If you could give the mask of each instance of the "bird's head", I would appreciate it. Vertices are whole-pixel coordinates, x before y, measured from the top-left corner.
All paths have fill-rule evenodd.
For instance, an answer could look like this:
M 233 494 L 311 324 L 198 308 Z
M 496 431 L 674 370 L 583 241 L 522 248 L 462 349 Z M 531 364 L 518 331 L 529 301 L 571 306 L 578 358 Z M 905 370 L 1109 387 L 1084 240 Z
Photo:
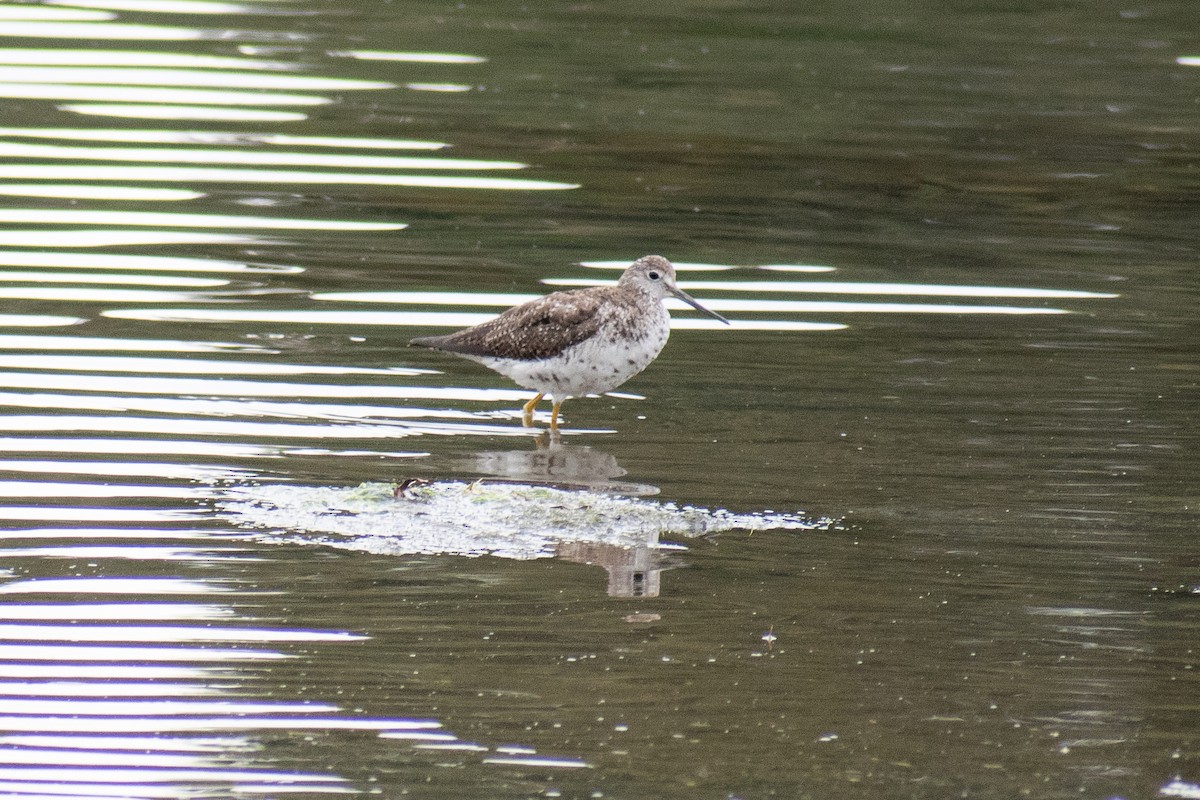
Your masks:
M 618 281 L 618 285 L 635 288 L 660 299 L 674 297 L 686 303 L 702 313 L 729 325 L 726 318 L 706 308 L 685 292 L 677 287 L 675 269 L 671 262 L 659 255 L 647 255 L 636 260 L 625 270 Z

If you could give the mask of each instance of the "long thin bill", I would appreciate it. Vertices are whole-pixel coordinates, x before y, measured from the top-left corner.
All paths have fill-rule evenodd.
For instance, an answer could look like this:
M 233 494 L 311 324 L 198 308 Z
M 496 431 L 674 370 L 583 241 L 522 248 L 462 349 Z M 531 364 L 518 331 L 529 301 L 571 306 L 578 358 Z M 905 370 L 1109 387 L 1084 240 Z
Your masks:
M 731 324 L 729 320 L 717 313 L 706 308 L 684 291 L 672 286 L 669 290 L 672 295 L 686 303 L 702 313 L 727 325 Z

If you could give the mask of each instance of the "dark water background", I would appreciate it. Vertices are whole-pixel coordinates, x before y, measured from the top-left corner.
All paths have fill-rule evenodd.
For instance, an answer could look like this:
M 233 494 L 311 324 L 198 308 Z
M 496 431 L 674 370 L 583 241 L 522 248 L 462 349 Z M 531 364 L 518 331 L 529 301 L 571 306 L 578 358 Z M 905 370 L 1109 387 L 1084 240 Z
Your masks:
M 1192 3 L 869 3 L 300 3 L 0 5 L 0 300 L 0 448 L 4 461 L 0 580 L 0 796 L 162 797 L 375 794 L 387 798 L 1200 797 L 1197 509 L 1197 123 L 1196 10 Z M 747 511 L 800 509 L 845 520 L 839 530 L 727 532 L 669 556 L 656 597 L 609 597 L 601 568 L 567 561 L 373 553 L 286 531 L 248 532 L 218 511 L 229 485 L 353 486 L 363 481 L 534 474 L 546 463 L 657 487 L 660 500 Z M 579 262 L 628 260 L 646 253 L 739 269 L 681 272 L 681 285 L 739 324 L 724 330 L 681 326 L 658 361 L 615 397 L 567 403 L 567 437 L 552 454 L 518 425 L 521 393 L 479 366 L 404 346 L 409 338 L 462 324 L 445 313 L 491 314 L 505 303 L 489 294 L 541 294 L 549 281 L 612 278 Z M 347 157 L 520 161 L 447 169 Z M 810 280 L 901 285 L 889 288 L 803 287 Z M 703 282 L 786 282 L 752 292 Z M 113 187 L 191 192 L 138 199 Z M 830 266 L 826 273 L 758 269 L 761 265 Z M 403 149 L 397 139 L 451 144 L 441 150 Z M 103 211 L 204 217 L 95 216 Z

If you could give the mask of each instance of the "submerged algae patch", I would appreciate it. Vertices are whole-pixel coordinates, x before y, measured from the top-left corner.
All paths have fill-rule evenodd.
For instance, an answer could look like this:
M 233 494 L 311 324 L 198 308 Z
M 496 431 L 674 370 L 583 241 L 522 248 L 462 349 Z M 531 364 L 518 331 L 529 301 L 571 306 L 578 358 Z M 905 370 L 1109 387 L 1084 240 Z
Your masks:
M 277 541 L 318 543 L 362 551 L 392 554 L 432 554 L 487 555 L 523 559 L 553 556 L 562 544 L 584 543 L 632 547 L 657 546 L 660 534 L 691 537 L 731 530 L 810 530 L 837 527 L 832 519 L 766 512 L 743 514 L 599 492 L 522 483 L 440 481 L 410 485 L 397 495 L 395 484 L 365 483 L 355 487 L 319 487 L 288 485 L 260 485 L 233 488 L 218 503 L 219 510 L 237 525 L 258 530 Z

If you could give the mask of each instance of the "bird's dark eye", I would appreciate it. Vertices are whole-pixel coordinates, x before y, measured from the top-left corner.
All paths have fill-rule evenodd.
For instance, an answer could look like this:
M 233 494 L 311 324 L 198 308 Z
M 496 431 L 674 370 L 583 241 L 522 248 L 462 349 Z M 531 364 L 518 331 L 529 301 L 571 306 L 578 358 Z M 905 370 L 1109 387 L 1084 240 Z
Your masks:
M 660 274 L 656 271 L 652 271 L 648 273 L 648 277 L 652 280 L 660 280 Z

